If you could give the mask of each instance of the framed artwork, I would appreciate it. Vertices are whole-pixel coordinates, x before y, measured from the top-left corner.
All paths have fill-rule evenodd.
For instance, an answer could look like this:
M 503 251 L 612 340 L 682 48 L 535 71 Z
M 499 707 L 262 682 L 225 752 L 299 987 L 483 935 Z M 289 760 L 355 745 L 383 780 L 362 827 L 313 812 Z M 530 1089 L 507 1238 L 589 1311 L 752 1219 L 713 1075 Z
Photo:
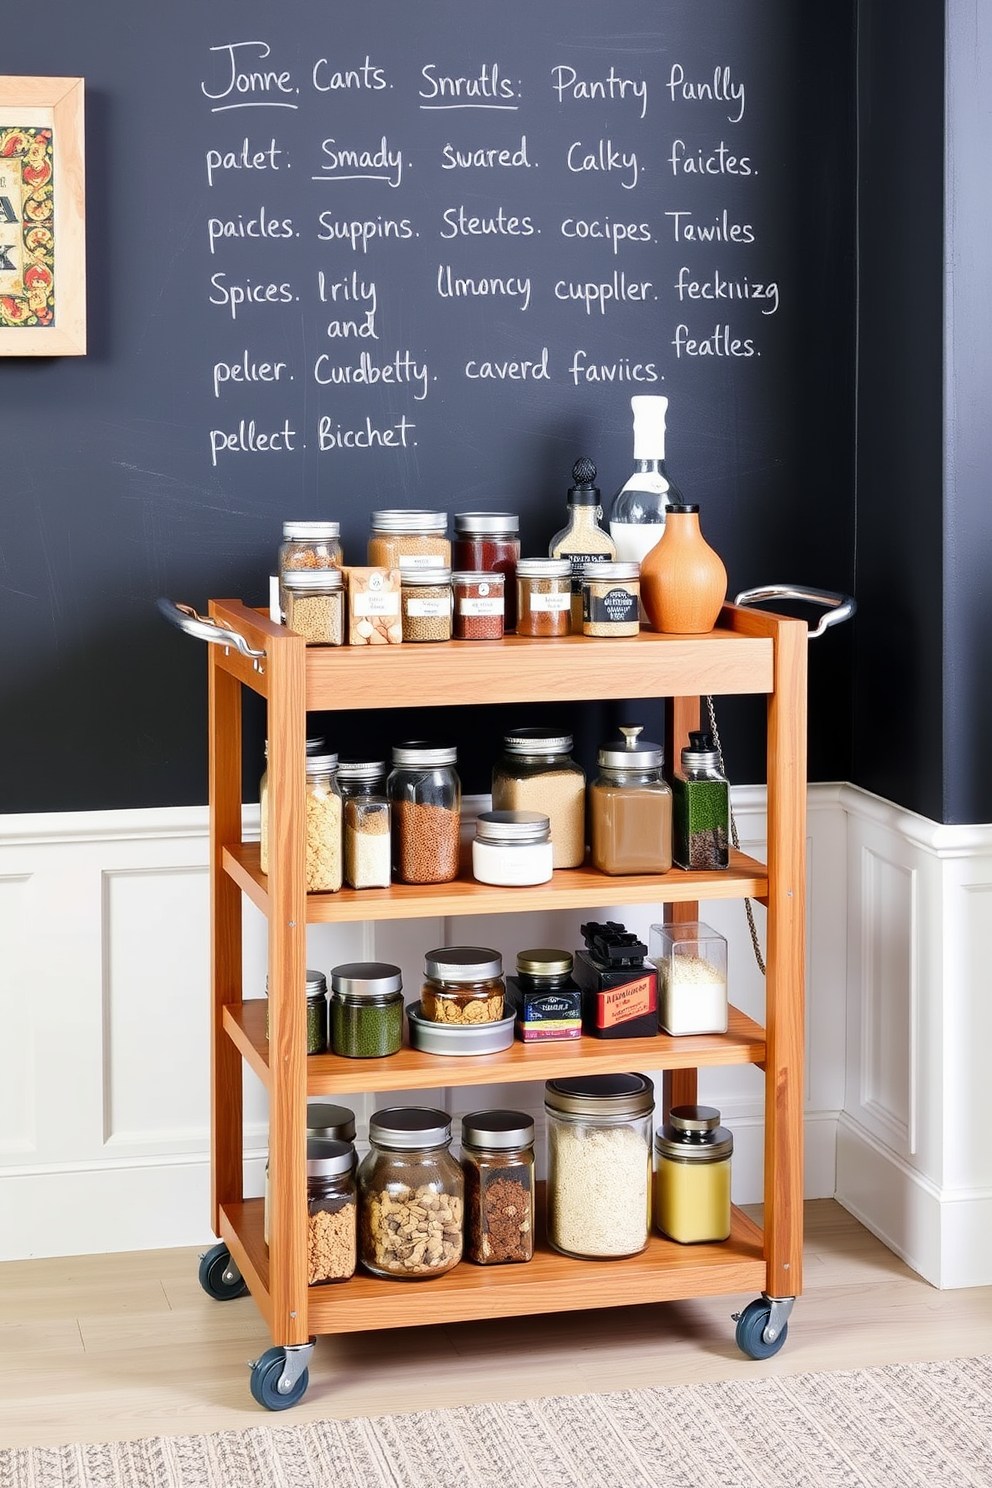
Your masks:
M 86 350 L 85 271 L 84 79 L 69 77 L 35 77 L 0 75 L 0 356 L 83 355 Z

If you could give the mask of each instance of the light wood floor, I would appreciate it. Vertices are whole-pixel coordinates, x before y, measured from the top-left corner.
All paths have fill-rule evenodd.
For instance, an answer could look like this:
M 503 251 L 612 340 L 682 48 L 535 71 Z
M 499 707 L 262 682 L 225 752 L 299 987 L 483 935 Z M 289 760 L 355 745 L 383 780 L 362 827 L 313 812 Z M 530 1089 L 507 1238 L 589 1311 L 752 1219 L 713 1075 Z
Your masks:
M 309 1418 L 388 1414 L 481 1401 L 856 1367 L 901 1361 L 971 1356 L 992 1351 L 992 1288 L 940 1292 L 921 1280 L 831 1200 L 807 1204 L 806 1290 L 796 1306 L 784 1350 L 769 1362 L 748 1361 L 736 1348 L 731 1314 L 751 1296 L 391 1331 L 317 1340 L 309 1389 L 300 1404 L 283 1414 L 265 1411 L 251 1400 L 246 1364 L 270 1343 L 251 1298 L 217 1303 L 198 1286 L 196 1251 L 172 1250 L 0 1264 L 0 1443 L 38 1445 L 291 1424 Z

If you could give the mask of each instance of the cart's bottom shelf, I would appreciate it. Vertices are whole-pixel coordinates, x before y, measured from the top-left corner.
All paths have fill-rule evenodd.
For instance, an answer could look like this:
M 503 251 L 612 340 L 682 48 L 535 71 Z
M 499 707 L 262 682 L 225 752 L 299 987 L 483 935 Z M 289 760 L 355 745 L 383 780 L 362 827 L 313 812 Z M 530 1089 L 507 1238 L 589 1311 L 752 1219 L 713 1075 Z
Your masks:
M 564 1257 L 541 1245 L 530 1263 L 480 1267 L 466 1262 L 441 1277 L 421 1282 L 388 1281 L 360 1273 L 346 1283 L 308 1288 L 308 1331 L 315 1335 L 519 1315 L 676 1300 L 764 1289 L 766 1277 L 762 1232 L 744 1213 L 733 1209 L 731 1237 L 724 1243 L 683 1246 L 654 1235 L 641 1255 L 620 1260 L 592 1261 Z M 281 1321 L 274 1315 L 270 1296 L 268 1251 L 264 1241 L 262 1200 L 250 1200 L 221 1207 L 221 1234 L 278 1343 Z

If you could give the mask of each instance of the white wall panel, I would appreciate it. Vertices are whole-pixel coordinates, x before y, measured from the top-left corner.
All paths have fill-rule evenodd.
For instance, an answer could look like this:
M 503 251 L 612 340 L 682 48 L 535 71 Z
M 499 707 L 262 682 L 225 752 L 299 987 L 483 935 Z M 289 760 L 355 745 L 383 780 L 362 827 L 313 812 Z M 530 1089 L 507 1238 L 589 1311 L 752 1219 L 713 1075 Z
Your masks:
M 36 1122 L 39 1038 L 44 1033 L 44 1015 L 40 1003 L 40 981 L 35 960 L 40 946 L 32 874 L 0 876 L 0 1067 L 0 1163 L 13 1153 L 27 1154 L 35 1152 L 37 1144 Z

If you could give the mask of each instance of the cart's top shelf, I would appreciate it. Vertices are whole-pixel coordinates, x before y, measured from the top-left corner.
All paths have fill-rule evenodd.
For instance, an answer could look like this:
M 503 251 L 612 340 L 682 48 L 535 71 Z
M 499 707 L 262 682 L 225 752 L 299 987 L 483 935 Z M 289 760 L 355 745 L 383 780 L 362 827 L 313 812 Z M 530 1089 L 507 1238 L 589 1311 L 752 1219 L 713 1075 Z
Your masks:
M 804 624 L 729 605 L 722 612 L 718 628 L 701 636 L 672 636 L 643 631 L 637 637 L 616 639 L 575 636 L 547 639 L 508 636 L 499 641 L 453 641 L 438 645 L 305 648 L 305 707 L 312 711 L 420 706 L 428 696 L 432 706 L 515 702 L 519 703 L 592 699 L 770 693 L 773 689 L 775 626 Z M 213 648 L 218 664 L 263 696 L 268 696 L 271 667 L 283 648 L 304 645 L 299 637 L 270 621 L 266 614 L 234 600 L 213 600 L 210 615 L 245 637 L 252 648 L 266 655 L 255 663 L 233 649 Z

